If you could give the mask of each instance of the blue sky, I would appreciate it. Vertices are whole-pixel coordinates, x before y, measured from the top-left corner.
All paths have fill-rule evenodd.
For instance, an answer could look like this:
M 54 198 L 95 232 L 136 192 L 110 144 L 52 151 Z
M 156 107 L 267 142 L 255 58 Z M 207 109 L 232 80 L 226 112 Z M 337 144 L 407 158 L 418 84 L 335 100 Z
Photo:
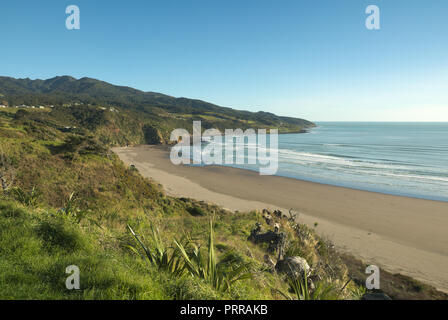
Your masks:
M 117 1 L 83 0 L 25 1 L 1 1 L 0 33 L 2 46 L 0 52 L 0 75 L 46 79 L 58 75 L 87 76 L 143 90 L 201 99 L 225 106 L 254 111 L 262 110 L 284 115 L 302 117 L 315 121 L 448 121 L 448 0 L 305 0 L 203 0 Z M 365 26 L 365 8 L 372 3 L 381 9 L 381 30 L 370 31 Z M 69 31 L 65 26 L 65 8 L 72 4 L 79 6 L 81 13 L 81 29 Z

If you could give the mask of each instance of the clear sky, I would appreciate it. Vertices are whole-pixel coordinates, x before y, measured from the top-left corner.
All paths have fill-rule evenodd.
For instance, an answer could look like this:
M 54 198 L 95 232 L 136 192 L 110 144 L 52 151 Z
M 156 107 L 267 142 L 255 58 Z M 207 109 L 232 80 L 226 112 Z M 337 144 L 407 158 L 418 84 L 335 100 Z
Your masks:
M 46 79 L 59 75 L 71 75 L 78 78 L 86 76 L 147 91 L 161 92 L 170 95 L 201 99 L 224 106 L 254 111 L 262 110 L 284 115 L 302 117 L 314 121 L 448 121 L 448 0 L 442 0 L 227 0 L 169 0 L 151 1 L 54 0 L 30 1 L 15 0 L 0 2 L 0 75 Z M 69 31 L 65 26 L 65 7 L 73 4 L 80 7 L 82 29 Z M 381 9 L 381 29 L 372 31 L 365 28 L 365 8 L 372 3 Z

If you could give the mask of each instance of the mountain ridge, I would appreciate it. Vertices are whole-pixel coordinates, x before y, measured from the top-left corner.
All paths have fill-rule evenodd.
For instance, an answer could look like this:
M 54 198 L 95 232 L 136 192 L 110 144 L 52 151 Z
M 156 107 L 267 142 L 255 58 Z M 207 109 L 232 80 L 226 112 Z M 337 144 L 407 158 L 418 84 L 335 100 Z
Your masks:
M 10 106 L 41 106 L 54 107 L 48 112 L 34 112 L 26 114 L 26 109 L 16 115 L 26 121 L 51 122 L 53 127 L 77 127 L 87 128 L 97 134 L 101 131 L 102 142 L 108 145 L 149 144 L 169 143 L 171 132 L 177 128 L 184 128 L 191 132 L 193 121 L 201 121 L 203 130 L 213 128 L 223 131 L 227 129 L 278 129 L 280 133 L 297 133 L 304 132 L 315 124 L 305 119 L 278 116 L 272 113 L 260 111 L 256 112 L 244 111 L 220 106 L 200 100 L 181 97 L 177 98 L 156 92 L 144 92 L 127 86 L 116 86 L 107 82 L 86 77 L 78 79 L 70 76 L 58 76 L 45 80 L 17 79 L 9 77 L 0 77 L 0 103 Z M 112 110 L 117 112 L 109 112 L 104 110 Z
M 253 112 L 245 110 L 238 110 L 233 108 L 220 106 L 209 102 L 198 99 L 192 99 L 184 97 L 175 97 L 160 93 L 148 91 L 143 91 L 127 86 L 118 86 L 104 81 L 86 77 L 78 79 L 67 75 L 50 78 L 45 80 L 39 79 L 32 80 L 28 78 L 20 79 L 0 76 L 0 92 L 7 97 L 2 98 L 10 104 L 30 102 L 25 100 L 46 100 L 50 101 L 49 95 L 58 96 L 64 95 L 67 99 L 78 100 L 85 103 L 95 103 L 113 105 L 143 111 L 152 111 L 147 109 L 161 107 L 171 112 L 177 113 L 190 112 L 208 112 L 212 111 L 222 113 L 228 115 L 236 114 L 246 120 L 253 115 L 257 115 L 262 118 L 276 118 L 283 121 L 305 127 L 314 126 L 312 122 L 304 119 L 291 117 L 278 116 L 272 113 L 263 111 Z M 53 99 L 55 104 L 62 102 L 57 99 Z

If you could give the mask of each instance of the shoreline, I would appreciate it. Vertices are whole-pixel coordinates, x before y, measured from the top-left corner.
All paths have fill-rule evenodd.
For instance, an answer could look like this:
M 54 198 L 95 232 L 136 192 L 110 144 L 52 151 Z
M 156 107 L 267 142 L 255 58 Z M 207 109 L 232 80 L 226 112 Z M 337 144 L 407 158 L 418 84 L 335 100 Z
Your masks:
M 448 202 L 405 197 L 328 185 L 278 176 L 259 176 L 257 172 L 249 170 L 218 166 L 174 166 L 169 159 L 169 149 L 165 146 L 143 146 L 112 149 L 126 164 L 134 164 L 143 176 L 150 178 L 163 185 L 168 194 L 179 197 L 184 196 L 217 204 L 233 211 L 244 211 L 266 208 L 274 209 L 278 208 L 285 212 L 290 208 L 296 209 L 300 214 L 298 220 L 311 226 L 317 221 L 316 231 L 333 242 L 339 250 L 353 254 L 369 264 L 375 264 L 389 271 L 403 274 L 432 285 L 442 291 L 448 292 L 448 231 Z
M 368 192 L 382 195 L 412 199 L 431 201 L 446 203 L 448 204 L 448 200 L 435 198 L 431 198 L 423 196 L 417 195 L 412 195 L 395 193 L 370 189 L 372 190 L 358 188 L 341 184 L 339 185 L 316 181 L 309 179 L 304 179 L 283 175 L 277 175 L 276 173 L 275 177 L 280 177 L 286 179 L 321 185 L 325 187 L 333 187 L 342 188 L 350 190 L 357 191 Z M 224 167 L 238 170 L 249 171 L 257 173 L 259 172 L 256 170 L 241 168 L 234 167 L 222 165 L 196 165 L 196 167 L 202 167 L 200 168 L 211 167 Z

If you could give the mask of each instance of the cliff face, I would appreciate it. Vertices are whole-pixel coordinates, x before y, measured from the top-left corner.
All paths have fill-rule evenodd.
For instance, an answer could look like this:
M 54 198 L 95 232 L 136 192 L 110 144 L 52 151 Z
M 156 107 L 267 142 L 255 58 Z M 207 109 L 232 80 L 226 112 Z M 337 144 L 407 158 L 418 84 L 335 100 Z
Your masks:
M 144 125 L 143 128 L 144 140 L 145 144 L 163 144 L 167 143 L 167 142 L 160 131 L 155 127 L 150 125 Z

